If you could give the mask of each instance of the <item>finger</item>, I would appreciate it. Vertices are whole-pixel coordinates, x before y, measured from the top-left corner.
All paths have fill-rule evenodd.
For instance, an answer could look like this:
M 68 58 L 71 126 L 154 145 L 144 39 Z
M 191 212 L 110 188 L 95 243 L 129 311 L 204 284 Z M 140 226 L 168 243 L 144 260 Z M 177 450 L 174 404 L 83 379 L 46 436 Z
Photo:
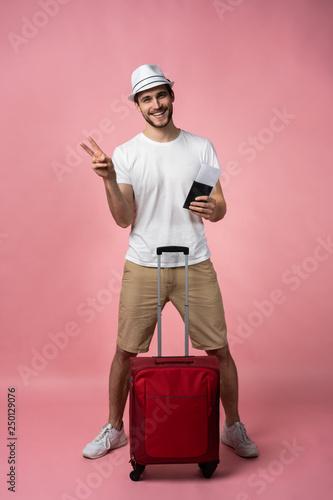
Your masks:
M 204 212 L 204 209 L 199 206 L 193 206 L 195 205 L 189 207 L 191 211 L 192 210 L 193 212 L 197 212 L 200 213 Z
M 199 211 L 195 209 L 190 207 L 190 209 L 192 212 L 193 213 L 199 217 L 203 218 L 204 219 L 209 219 L 211 214 L 210 213 L 202 212 Z
M 93 163 L 93 167 L 94 169 L 97 168 L 107 168 L 107 164 L 105 163 Z
M 205 205 L 204 206 L 201 204 L 191 203 L 190 207 L 189 208 L 194 211 L 207 214 L 211 214 L 212 213 L 214 208 L 213 206 Z
M 195 201 L 205 201 L 207 202 L 210 198 L 211 197 L 204 195 L 206 196 L 199 196 L 195 198 Z
M 80 145 L 89 155 L 93 157 L 94 155 L 94 151 L 91 150 L 86 144 L 82 143 L 80 143 Z
M 199 207 L 203 209 L 207 209 L 215 207 L 214 206 L 213 204 L 206 202 L 192 202 L 191 201 L 190 206 L 197 207 Z
M 98 145 L 92 137 L 88 136 L 88 139 L 95 151 L 97 151 L 104 154 L 100 147 Z

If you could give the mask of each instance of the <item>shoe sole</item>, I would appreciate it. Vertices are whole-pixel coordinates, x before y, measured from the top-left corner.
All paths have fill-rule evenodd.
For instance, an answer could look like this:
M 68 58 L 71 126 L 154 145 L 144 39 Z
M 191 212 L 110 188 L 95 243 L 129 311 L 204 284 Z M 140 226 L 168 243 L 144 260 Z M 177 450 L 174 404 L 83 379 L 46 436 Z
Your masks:
M 126 437 L 124 437 L 126 438 L 115 446 L 105 451 L 106 452 L 97 456 L 93 456 L 93 457 L 86 454 L 82 453 L 84 458 L 92 459 L 92 460 L 96 459 L 101 458 L 107 454 L 111 451 L 115 449 L 117 449 L 126 445 L 128 441 Z

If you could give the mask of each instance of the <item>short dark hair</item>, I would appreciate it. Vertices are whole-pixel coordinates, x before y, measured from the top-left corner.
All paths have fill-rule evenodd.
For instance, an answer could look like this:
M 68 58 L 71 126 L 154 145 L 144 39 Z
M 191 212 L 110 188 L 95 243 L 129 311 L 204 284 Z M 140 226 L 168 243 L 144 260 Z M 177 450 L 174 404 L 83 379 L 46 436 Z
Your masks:
M 169 84 L 165 84 L 165 85 L 170 96 L 174 95 L 173 94 L 173 92 L 171 86 Z M 134 95 L 134 101 L 137 105 L 138 103 L 138 96 L 140 92 Z

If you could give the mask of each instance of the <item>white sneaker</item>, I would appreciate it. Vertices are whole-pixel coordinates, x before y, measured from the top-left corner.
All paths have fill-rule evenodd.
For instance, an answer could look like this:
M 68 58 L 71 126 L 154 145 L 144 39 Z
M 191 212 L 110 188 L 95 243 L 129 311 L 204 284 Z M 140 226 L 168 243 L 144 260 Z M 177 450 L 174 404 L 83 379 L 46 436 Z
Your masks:
M 242 457 L 247 458 L 258 457 L 258 449 L 254 442 L 248 437 L 244 424 L 237 422 L 228 428 L 225 422 L 221 435 L 221 441 L 225 444 L 235 449 L 236 454 Z
M 104 425 L 101 431 L 96 438 L 86 445 L 82 452 L 84 457 L 88 458 L 93 459 L 99 458 L 107 454 L 109 450 L 119 448 L 127 444 L 127 440 L 126 436 L 124 432 L 124 428 L 123 423 L 120 431 L 118 431 L 109 423 Z

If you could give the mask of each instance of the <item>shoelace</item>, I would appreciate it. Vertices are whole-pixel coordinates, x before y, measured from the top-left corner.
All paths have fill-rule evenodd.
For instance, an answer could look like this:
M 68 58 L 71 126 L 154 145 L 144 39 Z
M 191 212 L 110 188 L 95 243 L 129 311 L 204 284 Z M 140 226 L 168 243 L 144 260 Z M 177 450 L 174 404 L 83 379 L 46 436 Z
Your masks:
M 103 440 L 104 440 L 107 442 L 109 440 L 109 436 L 110 430 L 106 425 L 105 427 L 103 427 L 101 431 L 97 437 L 93 440 L 93 442 L 98 443 Z
M 240 423 L 240 425 L 236 428 L 240 431 L 235 433 L 236 435 L 236 439 L 240 442 L 242 442 L 246 444 L 250 443 L 251 441 L 247 434 L 246 429 L 244 424 Z

